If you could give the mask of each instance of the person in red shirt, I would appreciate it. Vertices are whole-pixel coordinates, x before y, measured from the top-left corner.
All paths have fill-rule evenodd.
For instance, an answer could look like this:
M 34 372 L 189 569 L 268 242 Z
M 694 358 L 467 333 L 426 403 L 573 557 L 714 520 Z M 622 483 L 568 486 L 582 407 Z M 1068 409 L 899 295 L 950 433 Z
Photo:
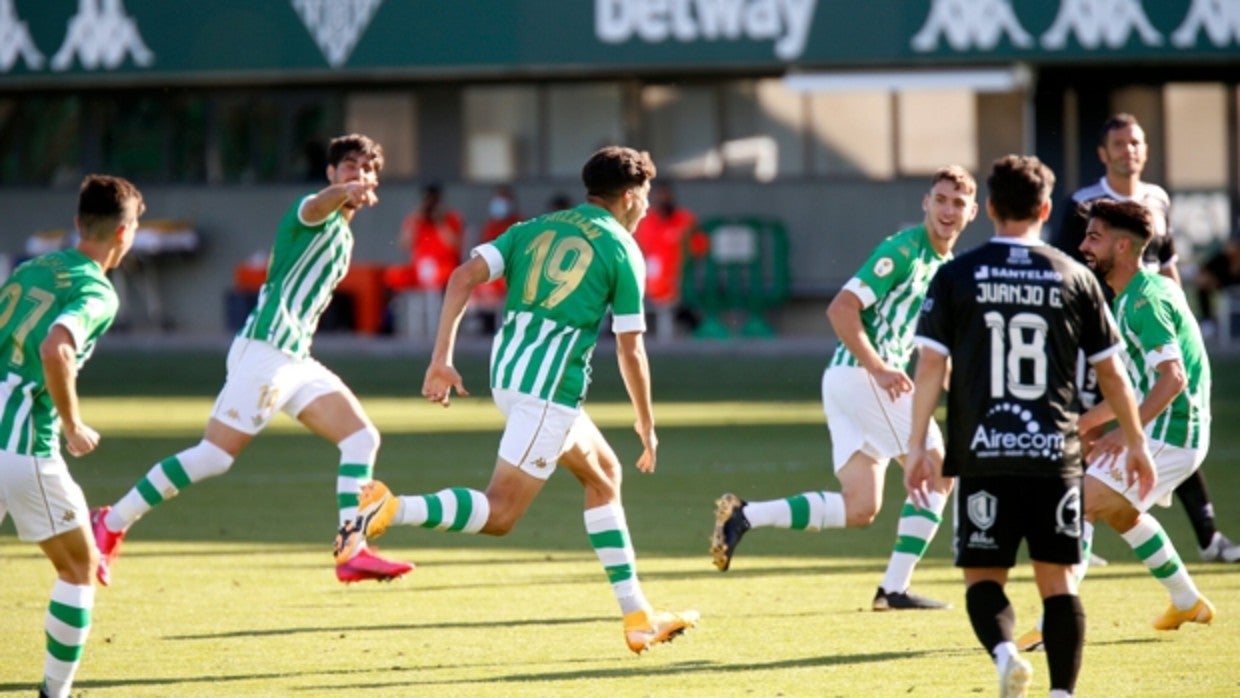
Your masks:
M 523 219 L 517 211 L 514 192 L 508 185 L 500 185 L 495 190 L 488 204 L 488 217 L 481 229 L 479 243 L 487 243 L 497 238 L 510 227 Z M 507 287 L 502 276 L 493 281 L 477 286 L 471 295 L 470 307 L 478 311 L 482 324 L 481 331 L 488 336 L 494 333 L 498 326 L 496 314 L 503 306 L 506 297 Z
M 644 255 L 647 268 L 646 297 L 655 307 L 675 307 L 677 319 L 694 324 L 696 319 L 680 306 L 682 280 L 686 251 L 700 255 L 699 249 L 705 241 L 705 236 L 698 227 L 697 217 L 690 211 L 678 205 L 670 183 L 655 183 L 651 191 L 649 211 L 639 224 L 634 234 L 635 239 Z
M 423 187 L 421 205 L 406 217 L 402 225 L 397 241 L 402 248 L 410 250 L 410 261 L 408 265 L 389 267 L 383 275 L 386 286 L 395 291 L 415 289 L 442 290 L 446 284 L 448 275 L 460 263 L 462 239 L 465 225 L 460 213 L 442 206 L 442 187 L 434 182 Z

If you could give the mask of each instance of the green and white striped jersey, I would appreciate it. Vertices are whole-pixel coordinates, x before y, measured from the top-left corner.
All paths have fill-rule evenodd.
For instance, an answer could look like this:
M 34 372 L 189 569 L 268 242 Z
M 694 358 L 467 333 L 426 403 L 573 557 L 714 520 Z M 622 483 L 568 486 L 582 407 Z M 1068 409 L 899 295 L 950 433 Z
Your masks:
M 645 331 L 643 297 L 645 282 L 645 262 L 631 234 L 605 209 L 585 203 L 573 209 L 550 213 L 512 226 L 497 239 L 472 250 L 489 264 L 492 280 L 502 275 L 509 285 L 504 321 L 493 342 L 491 360 L 491 388 L 512 390 L 576 408 L 584 400 L 589 384 L 590 362 L 602 320 L 610 306 L 613 316 L 613 330 L 618 333 Z
M 14 454 L 50 457 L 59 451 L 60 417 L 46 388 L 40 346 L 55 323 L 64 326 L 72 335 L 76 348 L 76 363 L 80 367 L 91 355 L 98 339 L 111 325 L 118 309 L 117 294 L 99 264 L 74 249 L 66 249 L 29 260 L 18 267 L 0 290 L 0 375 L 5 376 L 0 386 L 0 449 Z
M 303 358 L 309 354 L 312 341 L 320 317 L 332 299 L 332 293 L 348 271 L 354 240 L 350 227 L 338 209 L 322 222 L 309 224 L 301 220 L 300 209 L 306 197 L 291 206 L 280 221 L 268 264 L 267 278 L 260 290 L 256 306 L 239 332 L 239 336 L 268 342 L 283 352 L 297 358 Z
M 862 302 L 861 321 L 869 340 L 881 358 L 891 367 L 905 369 L 914 351 L 913 339 L 919 314 L 929 283 L 941 265 L 953 257 L 949 254 L 940 256 L 930 243 L 924 224 L 902 230 L 890 236 L 878 245 L 867 260 L 843 288 L 856 295 Z M 860 366 L 860 362 L 840 341 L 828 366 Z
M 1169 279 L 1154 272 L 1141 269 L 1114 300 L 1115 315 L 1125 343 L 1125 362 L 1136 392 L 1143 399 L 1157 379 L 1156 367 L 1160 362 L 1177 358 L 1183 363 L 1188 385 L 1145 429 L 1149 438 L 1180 447 L 1195 448 L 1201 445 L 1203 436 L 1208 436 L 1211 417 L 1210 409 L 1211 369 L 1197 323 L 1181 288 Z

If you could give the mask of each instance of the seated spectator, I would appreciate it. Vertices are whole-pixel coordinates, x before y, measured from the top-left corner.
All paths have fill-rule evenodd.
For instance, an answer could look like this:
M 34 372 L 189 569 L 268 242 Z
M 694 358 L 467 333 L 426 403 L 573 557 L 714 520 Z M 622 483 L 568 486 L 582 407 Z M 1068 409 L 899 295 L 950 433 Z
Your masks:
M 405 218 L 397 239 L 399 246 L 410 251 L 410 262 L 406 265 L 390 267 L 384 273 L 385 286 L 395 291 L 415 289 L 430 290 L 441 290 L 446 286 L 447 278 L 460 261 L 465 224 L 460 214 L 443 206 L 441 185 L 433 183 L 423 187 L 421 205 Z

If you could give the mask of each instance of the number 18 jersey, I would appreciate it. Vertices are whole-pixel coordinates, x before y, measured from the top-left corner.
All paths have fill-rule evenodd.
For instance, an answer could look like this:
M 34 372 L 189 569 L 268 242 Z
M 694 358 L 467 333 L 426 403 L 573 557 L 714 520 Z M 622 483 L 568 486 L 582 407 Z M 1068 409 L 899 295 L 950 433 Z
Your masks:
M 1098 280 L 1090 270 L 1049 245 L 997 238 L 941 266 L 929 289 L 918 326 L 917 343 L 952 358 L 947 417 L 948 431 L 944 474 L 951 476 L 1029 475 L 1052 477 L 1076 477 L 1082 475 L 1082 459 L 1074 405 L 1078 348 L 1092 364 L 1123 348 Z
M 492 345 L 491 387 L 516 391 L 575 408 L 583 401 L 589 384 L 590 361 L 603 317 L 610 308 L 614 317 L 613 328 L 616 333 L 645 331 L 643 292 L 645 284 L 645 262 L 631 234 L 606 210 L 589 204 L 554 212 L 512 226 L 493 242 L 476 247 L 473 252 L 488 262 L 492 280 L 502 275 L 509 286 L 503 322 Z

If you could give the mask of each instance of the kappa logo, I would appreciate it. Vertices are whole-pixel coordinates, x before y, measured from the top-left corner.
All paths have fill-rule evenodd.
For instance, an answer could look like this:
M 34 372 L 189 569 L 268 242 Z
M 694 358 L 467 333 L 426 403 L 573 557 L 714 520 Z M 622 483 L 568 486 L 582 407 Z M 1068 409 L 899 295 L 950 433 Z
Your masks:
M 319 47 L 330 66 L 336 68 L 345 64 L 383 0 L 292 0 L 292 4 Z
M 910 41 L 911 48 L 918 52 L 936 51 L 942 42 L 957 52 L 994 50 L 1004 37 L 1016 48 L 1026 49 L 1035 47 L 1034 39 L 1024 28 L 1012 8 L 1010 0 L 933 0 L 925 22 Z M 1128 45 L 1134 34 L 1145 46 L 1161 46 L 1165 38 L 1151 23 L 1140 0 L 1061 0 L 1056 18 L 1037 43 L 1043 48 L 1054 51 L 1067 48 L 1071 37 L 1085 50 L 1116 49 Z M 1193 0 L 1180 26 L 1170 33 L 1171 43 L 1178 47 L 1192 47 L 1203 32 L 1209 42 L 1220 48 L 1240 42 L 1240 4 L 1231 0 Z
M 51 68 L 55 71 L 66 71 L 72 67 L 75 55 L 84 69 L 91 70 L 102 68 L 112 70 L 121 66 L 127 56 L 131 56 L 135 64 L 141 67 L 151 66 L 156 58 L 142 39 L 135 21 L 129 16 L 120 0 L 79 0 L 77 13 L 70 19 L 65 40 L 51 61 Z
M 13 4 L 14 0 L 0 0 L 0 71 L 7 72 L 14 66 L 19 58 L 23 59 L 28 69 L 34 70 L 41 69 L 45 59 L 43 55 L 38 49 L 30 35 L 27 25 L 17 15 Z

